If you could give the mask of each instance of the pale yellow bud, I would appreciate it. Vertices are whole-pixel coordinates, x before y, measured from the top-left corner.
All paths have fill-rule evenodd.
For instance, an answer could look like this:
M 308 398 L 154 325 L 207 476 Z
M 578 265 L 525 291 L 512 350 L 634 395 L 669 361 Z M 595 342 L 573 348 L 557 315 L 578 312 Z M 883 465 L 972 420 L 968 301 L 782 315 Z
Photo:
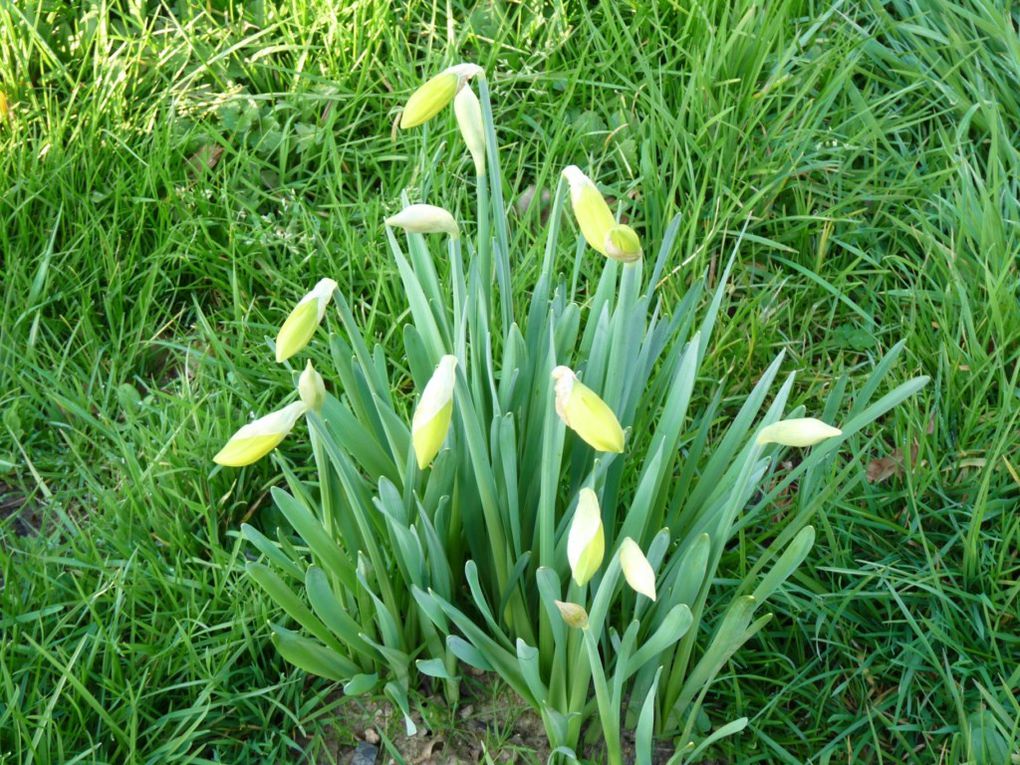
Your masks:
M 638 235 L 630 226 L 619 224 L 612 227 L 607 234 L 605 242 L 605 254 L 611 258 L 626 263 L 634 262 L 641 259 L 643 253 Z
M 275 351 L 277 363 L 284 361 L 303 349 L 311 339 L 325 314 L 326 309 L 338 284 L 334 280 L 326 278 L 319 281 L 312 290 L 302 298 L 283 323 L 276 338 Z
M 656 577 L 649 562 L 635 541 L 628 537 L 623 540 L 620 549 L 620 564 L 626 580 L 632 589 L 654 601 L 656 597 Z
M 293 428 L 296 422 L 308 409 L 304 401 L 297 401 L 240 428 L 214 457 L 214 462 L 223 466 L 239 467 L 251 464 L 262 458 L 278 446 Z
M 452 418 L 453 395 L 455 386 L 457 360 L 455 356 L 447 355 L 442 358 L 433 375 L 426 385 L 412 419 L 412 442 L 419 468 L 423 469 L 429 465 L 438 453 L 447 435 Z
M 567 555 L 573 577 L 578 586 L 583 586 L 591 579 L 602 563 L 605 547 L 604 531 L 597 497 L 591 489 L 585 487 L 580 491 L 577 505 L 568 535 L 567 546 Z
M 560 612 L 564 622 L 570 627 L 576 629 L 585 629 L 588 625 L 588 614 L 582 606 L 574 603 L 554 600 L 554 603 Z
M 410 97 L 401 116 L 400 127 L 406 129 L 418 126 L 432 118 L 448 105 L 458 92 L 470 79 L 483 71 L 479 66 L 472 64 L 459 64 L 448 68 L 419 87 Z
M 465 143 L 473 159 L 477 175 L 484 175 L 486 171 L 485 158 L 485 137 L 480 104 L 471 87 L 463 87 L 454 99 L 454 109 L 459 128 Z
M 425 204 L 414 204 L 404 208 L 401 212 L 389 217 L 384 221 L 387 226 L 402 228 L 407 231 L 415 233 L 446 233 L 455 238 L 459 238 L 459 228 L 451 213 L 441 207 Z
M 298 391 L 301 399 L 306 405 L 308 409 L 317 412 L 321 411 L 325 398 L 326 393 L 323 378 L 313 367 L 312 360 L 308 360 L 305 370 L 301 373 L 298 383 Z
M 603 255 L 607 254 L 606 244 L 608 235 L 616 224 L 613 214 L 598 188 L 577 166 L 571 165 L 563 170 L 562 175 L 568 181 L 573 212 L 583 236 L 590 246 Z
M 794 418 L 776 422 L 764 427 L 759 433 L 756 440 L 759 445 L 774 443 L 794 447 L 806 447 L 814 445 L 826 439 L 843 434 L 841 430 L 814 418 Z
M 566 425 L 594 449 L 605 452 L 622 452 L 624 448 L 624 433 L 615 415 L 606 403 L 589 388 L 581 383 L 571 369 L 565 366 L 558 366 L 552 372 L 555 388 L 555 405 L 557 413 Z

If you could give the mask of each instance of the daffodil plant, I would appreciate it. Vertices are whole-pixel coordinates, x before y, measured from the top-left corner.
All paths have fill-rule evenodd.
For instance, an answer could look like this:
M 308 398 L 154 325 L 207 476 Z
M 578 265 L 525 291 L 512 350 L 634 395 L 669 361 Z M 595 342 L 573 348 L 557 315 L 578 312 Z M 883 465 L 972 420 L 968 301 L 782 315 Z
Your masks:
M 808 556 L 814 537 L 810 516 L 845 492 L 857 468 L 835 459 L 848 440 L 926 383 L 919 377 L 877 396 L 902 346 L 880 360 L 866 384 L 850 397 L 846 378 L 835 379 L 818 419 L 788 408 L 794 374 L 777 384 L 783 354 L 760 374 L 735 414 L 724 417 L 721 386 L 693 395 L 736 257 L 710 294 L 699 281 L 677 303 L 662 303 L 655 288 L 676 253 L 677 220 L 664 231 L 645 232 L 651 247 L 609 206 L 595 181 L 575 165 L 566 166 L 554 196 L 540 271 L 524 312 L 511 296 L 509 275 L 514 265 L 487 79 L 479 67 L 459 63 L 426 82 L 406 103 L 400 126 L 410 129 L 453 110 L 475 173 L 477 198 L 474 221 L 460 221 L 448 210 L 420 199 L 387 217 L 384 234 L 410 307 L 402 360 L 390 364 L 381 347 L 369 348 L 337 283 L 322 279 L 285 320 L 275 343 L 276 360 L 286 362 L 308 345 L 332 300 L 337 318 L 327 342 L 334 367 L 330 392 L 310 364 L 298 377 L 299 400 L 240 429 L 214 459 L 227 467 L 252 463 L 275 448 L 304 416 L 318 477 L 308 482 L 280 458 L 287 489 L 273 489 L 274 500 L 295 531 L 271 539 L 249 525 L 242 532 L 266 558 L 249 569 L 290 619 L 274 629 L 281 654 L 300 668 L 343 683 L 348 694 L 382 689 L 403 712 L 411 731 L 410 692 L 424 675 L 439 680 L 454 703 L 463 665 L 496 673 L 541 715 L 556 757 L 620 763 L 629 738 L 638 763 L 650 763 L 655 739 L 675 746 L 674 763 L 694 761 L 713 742 L 744 729 L 748 718 L 697 725 L 707 689 L 739 648 L 771 619 L 764 605 Z M 739 574 L 726 564 L 725 550 L 738 530 L 769 521 L 780 496 L 790 507 L 749 570 Z M 601 260 L 601 276 L 590 285 L 562 277 L 592 259 Z M 392 393 L 403 385 L 404 368 L 416 393 L 409 408 Z M 567 199 L 579 237 L 563 232 Z M 795 460 L 780 459 L 787 449 L 801 450 Z

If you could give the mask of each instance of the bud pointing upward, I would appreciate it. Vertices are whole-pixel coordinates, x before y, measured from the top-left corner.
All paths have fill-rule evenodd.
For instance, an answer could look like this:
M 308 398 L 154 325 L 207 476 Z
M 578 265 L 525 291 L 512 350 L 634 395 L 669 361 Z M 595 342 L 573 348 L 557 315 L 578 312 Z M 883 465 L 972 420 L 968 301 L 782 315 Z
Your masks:
M 319 281 L 312 290 L 303 297 L 289 315 L 281 327 L 275 341 L 277 362 L 284 361 L 300 351 L 307 345 L 325 314 L 326 309 L 338 284 L 334 280 L 326 278 Z
M 485 141 L 480 104 L 471 87 L 463 87 L 454 99 L 454 109 L 459 128 L 465 143 L 473 159 L 477 175 L 484 175 L 486 171 L 485 162 Z
M 632 589 L 654 601 L 656 597 L 656 578 L 649 562 L 635 541 L 628 537 L 622 541 L 619 554 L 621 566 L 626 580 Z
M 451 421 L 457 359 L 450 354 L 442 357 L 433 375 L 426 385 L 412 419 L 412 442 L 419 468 L 423 470 L 429 465 L 438 453 L 447 434 Z
M 583 488 L 580 492 L 577 505 L 569 532 L 567 544 L 567 554 L 573 577 L 578 586 L 583 586 L 589 581 L 602 563 L 605 546 L 604 531 L 597 497 L 591 489 Z

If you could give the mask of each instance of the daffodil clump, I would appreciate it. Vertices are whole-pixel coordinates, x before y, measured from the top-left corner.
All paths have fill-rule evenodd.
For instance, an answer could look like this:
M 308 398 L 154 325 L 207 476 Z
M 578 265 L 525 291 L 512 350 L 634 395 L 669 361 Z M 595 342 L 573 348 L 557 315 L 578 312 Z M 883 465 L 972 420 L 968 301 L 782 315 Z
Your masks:
M 673 763 L 694 761 L 711 742 L 744 729 L 746 717 L 706 727 L 702 704 L 706 691 L 733 654 L 770 620 L 764 604 L 807 557 L 813 540 L 810 516 L 846 489 L 836 452 L 853 435 L 925 384 L 920 377 L 880 397 L 875 397 L 900 348 L 881 361 L 862 390 L 849 398 L 845 380 L 836 380 L 817 419 L 790 405 L 793 373 L 776 387 L 782 356 L 761 373 L 732 417 L 720 409 L 719 388 L 694 399 L 695 383 L 722 306 L 735 257 L 710 295 L 698 281 L 678 304 L 663 304 L 654 290 L 675 253 L 677 221 L 659 232 L 623 224 L 592 177 L 573 164 L 565 166 L 555 193 L 539 275 L 523 312 L 508 288 L 513 267 L 496 138 L 486 75 L 478 66 L 458 63 L 425 82 L 406 102 L 399 124 L 407 130 L 433 119 L 442 130 L 451 103 L 477 189 L 473 221 L 426 200 L 408 200 L 385 221 L 384 236 L 409 304 L 402 358 L 389 360 L 361 334 L 342 288 L 329 278 L 321 279 L 285 319 L 273 345 L 276 361 L 289 364 L 329 322 L 330 391 L 309 361 L 297 379 L 297 400 L 240 428 L 213 460 L 233 468 L 251 464 L 277 448 L 304 417 L 317 477 L 310 481 L 278 459 L 287 487 L 273 489 L 273 500 L 294 531 L 273 539 L 248 524 L 241 531 L 264 558 L 248 569 L 287 617 L 273 632 L 283 657 L 306 671 L 340 682 L 348 694 L 383 691 L 402 712 L 413 734 L 410 698 L 422 674 L 440 680 L 452 702 L 464 665 L 496 673 L 541 714 L 555 756 L 563 762 L 585 756 L 620 764 L 627 730 L 638 763 L 650 763 L 654 740 L 673 743 Z M 768 524 L 769 534 L 749 571 L 722 570 L 733 535 L 756 524 Z M 601 260 L 601 276 L 587 286 L 562 277 L 590 259 Z M 416 391 L 409 409 L 392 393 L 407 383 Z M 568 200 L 578 237 L 562 235 Z M 771 506 L 781 496 L 788 505 L 778 525 Z M 797 460 L 778 459 L 788 449 L 800 449 Z

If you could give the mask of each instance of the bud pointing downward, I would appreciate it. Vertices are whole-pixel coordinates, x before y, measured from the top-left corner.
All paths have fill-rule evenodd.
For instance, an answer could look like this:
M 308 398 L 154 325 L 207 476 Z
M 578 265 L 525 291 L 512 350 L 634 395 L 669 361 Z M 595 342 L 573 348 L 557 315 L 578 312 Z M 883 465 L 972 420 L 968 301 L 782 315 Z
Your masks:
M 594 183 L 574 164 L 564 169 L 562 174 L 569 184 L 572 209 L 583 236 L 590 246 L 603 255 L 607 255 L 606 243 L 610 232 L 617 224 L 612 212 Z
M 643 253 L 638 235 L 630 226 L 619 224 L 610 229 L 605 240 L 605 254 L 611 258 L 626 263 L 634 262 L 641 259 Z
M 478 65 L 462 63 L 448 68 L 421 85 L 410 97 L 401 116 L 400 127 L 406 129 L 418 126 L 429 120 L 445 108 L 469 79 L 483 71 Z
M 624 433 L 615 415 L 600 397 L 579 381 L 573 371 L 565 366 L 558 366 L 551 372 L 555 385 L 555 404 L 557 413 L 566 425 L 587 443 L 598 451 L 621 453 L 624 449 Z
M 605 548 L 604 533 L 597 496 L 590 488 L 583 488 L 580 492 L 577 505 L 569 532 L 567 543 L 567 556 L 574 579 L 578 586 L 583 586 L 589 581 L 602 563 Z
M 776 422 L 764 427 L 759 433 L 756 440 L 759 445 L 774 443 L 792 447 L 807 447 L 812 446 L 828 438 L 841 435 L 843 431 L 814 418 L 794 418 Z
M 293 428 L 296 422 L 307 410 L 306 404 L 300 400 L 240 428 L 214 457 L 214 462 L 223 466 L 239 467 L 249 465 L 259 460 L 277 447 Z
M 437 455 L 448 432 L 452 417 L 453 394 L 455 385 L 455 372 L 457 360 L 455 356 L 447 355 L 442 358 L 433 375 L 426 385 L 412 419 L 412 442 L 419 468 L 424 470 Z
M 588 625 L 588 615 L 585 609 L 581 606 L 574 603 L 554 600 L 554 603 L 560 612 L 564 622 L 571 628 L 580 629 L 585 629 Z
M 459 238 L 459 228 L 451 213 L 443 208 L 426 204 L 414 204 L 405 208 L 400 212 L 385 219 L 385 225 L 392 227 L 398 227 L 413 233 L 447 233 L 454 238 Z
M 478 99 L 470 87 L 463 87 L 454 99 L 454 109 L 459 128 L 465 143 L 473 159 L 477 175 L 484 175 L 486 171 L 485 164 L 485 140 L 483 128 L 481 108 Z
M 629 537 L 622 541 L 619 554 L 621 566 L 626 580 L 632 589 L 654 601 L 656 597 L 656 578 L 649 562 L 635 541 Z
M 298 391 L 301 399 L 310 411 L 320 412 L 325 401 L 325 390 L 323 378 L 313 367 L 311 360 L 308 360 L 306 367 L 298 379 Z
M 326 278 L 319 281 L 312 290 L 303 297 L 284 322 L 276 338 L 276 362 L 284 361 L 300 351 L 307 345 L 323 317 L 337 285 L 334 280 Z

